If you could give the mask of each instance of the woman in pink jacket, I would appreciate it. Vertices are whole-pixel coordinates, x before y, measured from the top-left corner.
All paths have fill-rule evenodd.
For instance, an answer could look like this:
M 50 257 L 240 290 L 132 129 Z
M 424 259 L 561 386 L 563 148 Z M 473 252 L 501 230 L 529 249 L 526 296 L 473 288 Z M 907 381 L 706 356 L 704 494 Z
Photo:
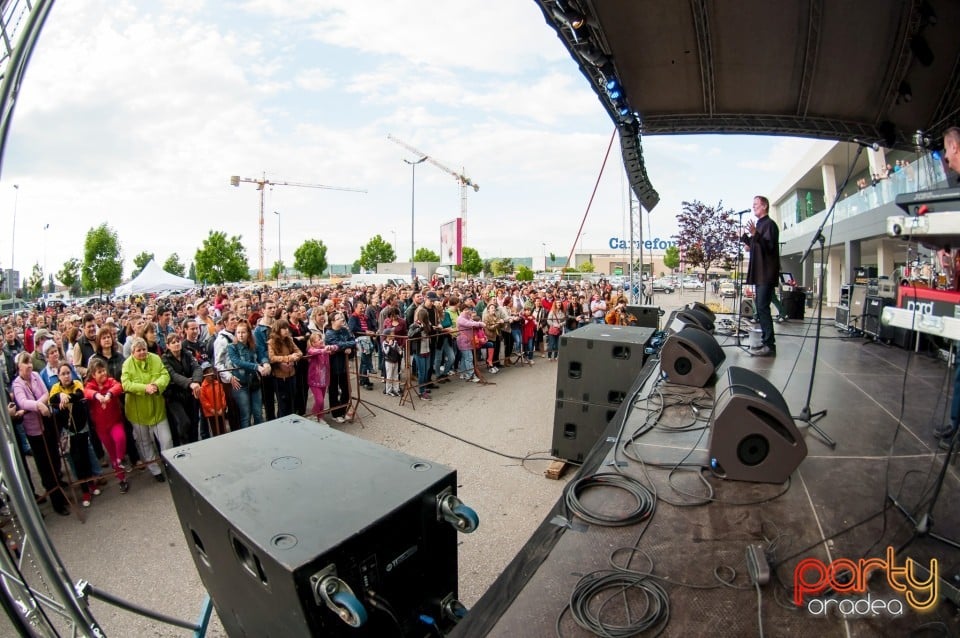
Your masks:
M 106 363 L 102 358 L 91 358 L 88 372 L 90 379 L 83 388 L 88 403 L 90 416 L 98 435 L 107 453 L 112 467 L 118 480 L 121 493 L 126 493 L 129 488 L 122 462 L 127 445 L 120 400 L 123 389 L 119 381 L 109 376 Z
M 457 320 L 457 345 L 461 355 L 460 379 L 477 383 L 481 380 L 474 374 L 474 358 L 473 354 L 477 333 L 485 343 L 486 339 L 483 322 L 476 319 L 474 308 L 461 303 L 459 316 Z

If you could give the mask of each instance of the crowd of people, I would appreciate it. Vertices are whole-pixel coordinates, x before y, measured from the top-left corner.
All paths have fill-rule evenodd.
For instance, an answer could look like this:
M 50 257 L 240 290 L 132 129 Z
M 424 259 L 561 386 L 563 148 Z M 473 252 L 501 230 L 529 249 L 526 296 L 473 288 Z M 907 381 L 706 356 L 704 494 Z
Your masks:
M 325 418 L 337 424 L 353 420 L 360 390 L 378 390 L 387 396 L 426 399 L 454 378 L 474 384 L 508 366 L 531 366 L 537 356 L 556 363 L 560 336 L 589 322 L 625 323 L 626 298 L 608 282 L 488 282 L 470 280 L 421 288 L 331 285 L 284 291 L 268 288 L 203 290 L 159 300 L 141 296 L 78 307 L 61 303 L 3 317 L 3 382 L 9 396 L 8 409 L 23 457 L 32 456 L 43 490 L 33 489 L 38 502 L 50 500 L 56 513 L 69 515 L 68 488 L 78 487 L 80 505 L 89 506 L 112 471 L 123 494 L 129 490 L 128 474 L 138 462 L 160 483 L 165 479 L 158 461 L 159 451 L 292 414 Z

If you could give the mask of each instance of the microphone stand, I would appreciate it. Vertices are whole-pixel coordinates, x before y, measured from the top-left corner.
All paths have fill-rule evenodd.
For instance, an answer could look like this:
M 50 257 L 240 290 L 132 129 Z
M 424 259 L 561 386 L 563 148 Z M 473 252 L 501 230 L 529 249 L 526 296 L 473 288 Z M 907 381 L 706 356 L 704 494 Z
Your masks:
M 807 391 L 805 404 L 799 415 L 792 418 L 805 423 L 818 434 L 822 441 L 831 449 L 835 449 L 836 443 L 826 432 L 817 425 L 818 421 L 827 415 L 827 409 L 815 411 L 811 410 L 811 401 L 815 379 L 821 332 L 824 290 L 825 262 L 825 239 L 823 233 L 824 227 L 831 218 L 840 197 L 850 180 L 855 166 L 864 149 L 864 145 L 858 144 L 857 150 L 845 177 L 820 225 L 813 235 L 810 243 L 800 260 L 801 264 L 807 259 L 816 244 L 820 244 L 821 253 L 818 301 L 817 306 L 816 332 L 810 378 Z
M 742 341 L 742 325 L 743 316 L 742 312 L 743 308 L 743 278 L 741 274 L 743 259 L 743 243 L 742 239 L 743 229 L 742 219 L 743 215 L 752 211 L 748 209 L 734 213 L 738 216 L 738 225 L 740 233 L 738 237 L 737 276 L 737 295 L 736 300 L 737 306 L 735 316 L 736 320 L 734 328 L 736 336 L 737 347 L 751 356 L 755 356 L 750 351 L 749 346 L 743 346 Z

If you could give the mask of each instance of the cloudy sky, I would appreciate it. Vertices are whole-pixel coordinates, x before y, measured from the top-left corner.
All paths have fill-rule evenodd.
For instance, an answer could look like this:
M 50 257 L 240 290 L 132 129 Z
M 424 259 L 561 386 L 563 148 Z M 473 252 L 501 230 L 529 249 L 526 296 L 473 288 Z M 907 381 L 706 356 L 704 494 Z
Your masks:
M 417 157 L 386 138 L 389 133 L 472 178 L 481 188 L 469 194 L 467 242 L 483 257 L 565 255 L 572 249 L 614 125 L 533 0 L 444 1 L 410 0 L 252 0 L 236 2 L 191 0 L 57 2 L 25 76 L 0 177 L 0 218 L 11 221 L 16 210 L 14 268 L 27 273 L 36 262 L 54 274 L 71 257 L 81 258 L 85 232 L 105 221 L 119 233 L 128 276 L 135 254 L 153 251 L 161 261 L 175 251 L 186 265 L 211 229 L 241 236 L 252 268 L 258 265 L 259 193 L 253 183 L 230 187 L 230 176 L 363 189 L 364 193 L 276 185 L 265 190 L 265 262 L 276 261 L 278 246 L 286 263 L 305 238 L 325 241 L 331 263 L 351 263 L 374 233 L 397 245 L 400 259 L 409 259 L 411 239 L 411 168 L 402 161 Z M 662 201 L 644 223 L 644 234 L 667 239 L 676 232 L 674 218 L 682 200 L 695 198 L 747 209 L 754 194 L 768 191 L 812 142 L 797 139 L 721 136 L 664 136 L 643 138 L 649 175 Z M 416 169 L 416 245 L 439 251 L 439 226 L 459 215 L 460 195 L 455 178 L 428 163 Z M 584 250 L 606 250 L 611 237 L 626 237 L 626 187 L 616 142 L 581 239 Z M 10 267 L 12 223 L 0 228 L 0 266 Z

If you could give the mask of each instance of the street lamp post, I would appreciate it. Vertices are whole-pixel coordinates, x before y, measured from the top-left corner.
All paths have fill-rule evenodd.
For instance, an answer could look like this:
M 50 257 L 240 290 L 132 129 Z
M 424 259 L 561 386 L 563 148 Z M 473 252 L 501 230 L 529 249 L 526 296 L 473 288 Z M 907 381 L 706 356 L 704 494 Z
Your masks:
M 393 245 L 394 251 L 395 249 L 395 254 L 398 254 L 399 247 L 397 241 L 397 234 L 395 230 L 391 230 L 390 232 L 392 233 L 394 240 Z
M 15 199 L 13 213 L 11 248 L 11 259 L 9 267 L 12 276 L 14 268 L 15 244 L 15 235 L 16 221 L 19 187 L 16 183 L 12 186 L 15 190 Z M 11 291 L 11 297 L 15 297 L 15 292 L 12 287 L 12 282 L 7 284 Z
M 46 223 L 43 227 L 43 269 L 44 277 L 48 277 L 47 272 L 47 231 L 49 228 L 50 224 Z
M 277 211 L 273 211 L 274 215 L 276 215 L 278 219 L 278 281 L 277 285 L 280 286 L 281 273 L 283 269 L 281 247 L 281 222 L 280 213 Z
M 403 159 L 404 162 L 410 165 L 412 170 L 411 193 L 411 281 L 411 285 L 415 285 L 416 281 L 416 269 L 414 259 L 415 251 L 414 247 L 415 237 L 414 232 L 415 210 L 415 170 L 417 165 L 422 163 L 427 159 L 427 155 L 415 161 Z
M 543 268 L 544 272 L 548 271 L 547 270 L 546 255 L 546 243 L 541 241 L 542 245 L 542 250 L 544 267 Z

